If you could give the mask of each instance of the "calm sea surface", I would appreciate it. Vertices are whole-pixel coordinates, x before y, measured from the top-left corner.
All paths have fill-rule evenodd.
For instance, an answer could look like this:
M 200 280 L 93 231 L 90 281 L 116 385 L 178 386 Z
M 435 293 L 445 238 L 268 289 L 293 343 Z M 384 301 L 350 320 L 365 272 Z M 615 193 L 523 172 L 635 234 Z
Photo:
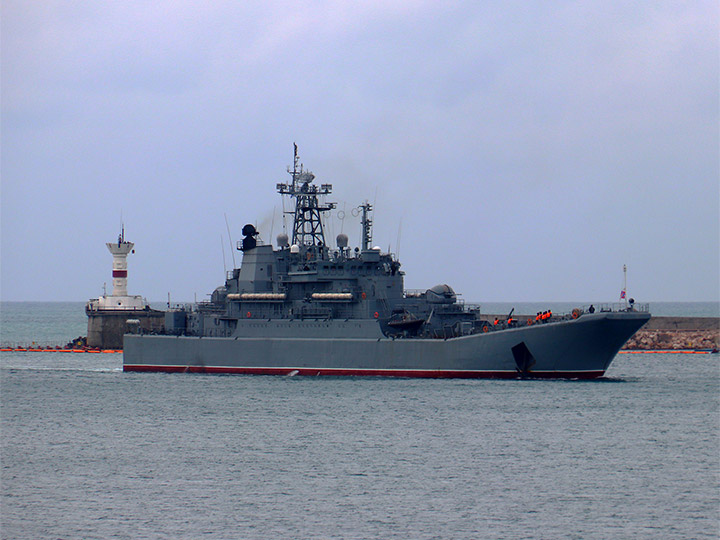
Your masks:
M 321 378 L 122 373 L 120 354 L 0 353 L 1 502 L 0 535 L 3 539 L 74 538 L 248 538 L 446 539 L 497 538 L 718 538 L 720 534 L 720 372 L 718 355 L 652 354 L 619 354 L 605 379 L 594 381 L 526 381 Z M 2 342 L 62 342 L 85 333 L 82 304 L 2 304 Z

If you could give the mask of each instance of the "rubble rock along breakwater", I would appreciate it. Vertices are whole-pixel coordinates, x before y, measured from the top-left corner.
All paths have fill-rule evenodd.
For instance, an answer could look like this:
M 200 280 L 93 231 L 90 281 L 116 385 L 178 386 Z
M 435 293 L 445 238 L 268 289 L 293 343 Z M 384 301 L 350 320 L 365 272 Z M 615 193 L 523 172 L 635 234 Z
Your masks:
M 626 344 L 622 349 L 627 350 L 657 350 L 716 349 L 720 348 L 720 318 L 716 317 L 652 317 Z

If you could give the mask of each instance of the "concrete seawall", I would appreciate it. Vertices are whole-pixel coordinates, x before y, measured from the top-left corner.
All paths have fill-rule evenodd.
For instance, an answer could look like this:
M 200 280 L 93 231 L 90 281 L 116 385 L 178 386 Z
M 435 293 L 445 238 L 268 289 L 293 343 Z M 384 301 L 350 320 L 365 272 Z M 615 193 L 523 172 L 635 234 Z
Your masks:
M 88 316 L 87 345 L 94 348 L 107 349 L 123 349 L 123 336 L 129 329 L 127 323 L 128 319 L 138 320 L 140 328 L 146 331 L 158 331 L 164 329 L 165 316 L 164 311 L 149 310 L 108 310 L 86 311 Z

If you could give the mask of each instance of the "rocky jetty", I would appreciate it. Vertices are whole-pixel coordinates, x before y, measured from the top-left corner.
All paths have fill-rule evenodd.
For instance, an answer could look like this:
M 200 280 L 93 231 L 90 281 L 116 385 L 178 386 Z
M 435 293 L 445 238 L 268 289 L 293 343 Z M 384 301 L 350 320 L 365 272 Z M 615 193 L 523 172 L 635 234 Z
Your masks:
M 624 347 L 625 350 L 691 350 L 720 349 L 720 318 L 714 317 L 652 317 L 650 321 L 633 336 Z

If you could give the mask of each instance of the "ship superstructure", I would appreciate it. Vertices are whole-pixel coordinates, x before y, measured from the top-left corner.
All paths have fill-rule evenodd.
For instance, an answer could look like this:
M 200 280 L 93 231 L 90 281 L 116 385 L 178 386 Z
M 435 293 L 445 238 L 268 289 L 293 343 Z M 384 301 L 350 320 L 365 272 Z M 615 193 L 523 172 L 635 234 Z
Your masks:
M 449 285 L 441 284 L 423 291 L 406 291 L 400 262 L 392 255 L 372 246 L 372 205 L 364 202 L 355 209 L 362 215 L 361 246 L 351 249 L 347 235 L 339 233 L 332 248 L 326 243 L 323 215 L 337 206 L 324 200 L 332 191 L 332 184 L 314 185 L 314 175 L 299 164 L 296 146 L 290 182 L 276 184 L 278 193 L 291 199 L 292 232 L 278 234 L 276 247 L 258 240 L 258 232 L 251 223 L 242 228 L 242 264 L 227 275 L 226 282 L 212 293 L 210 301 L 168 311 L 163 334 L 150 335 L 141 332 L 125 336 L 124 370 L 143 370 L 286 374 L 386 375 L 444 377 L 513 377 L 517 376 L 596 377 L 603 374 L 622 345 L 650 316 L 640 311 L 581 313 L 536 321 L 518 321 L 510 316 L 501 321 L 487 321 L 476 307 L 465 305 Z

